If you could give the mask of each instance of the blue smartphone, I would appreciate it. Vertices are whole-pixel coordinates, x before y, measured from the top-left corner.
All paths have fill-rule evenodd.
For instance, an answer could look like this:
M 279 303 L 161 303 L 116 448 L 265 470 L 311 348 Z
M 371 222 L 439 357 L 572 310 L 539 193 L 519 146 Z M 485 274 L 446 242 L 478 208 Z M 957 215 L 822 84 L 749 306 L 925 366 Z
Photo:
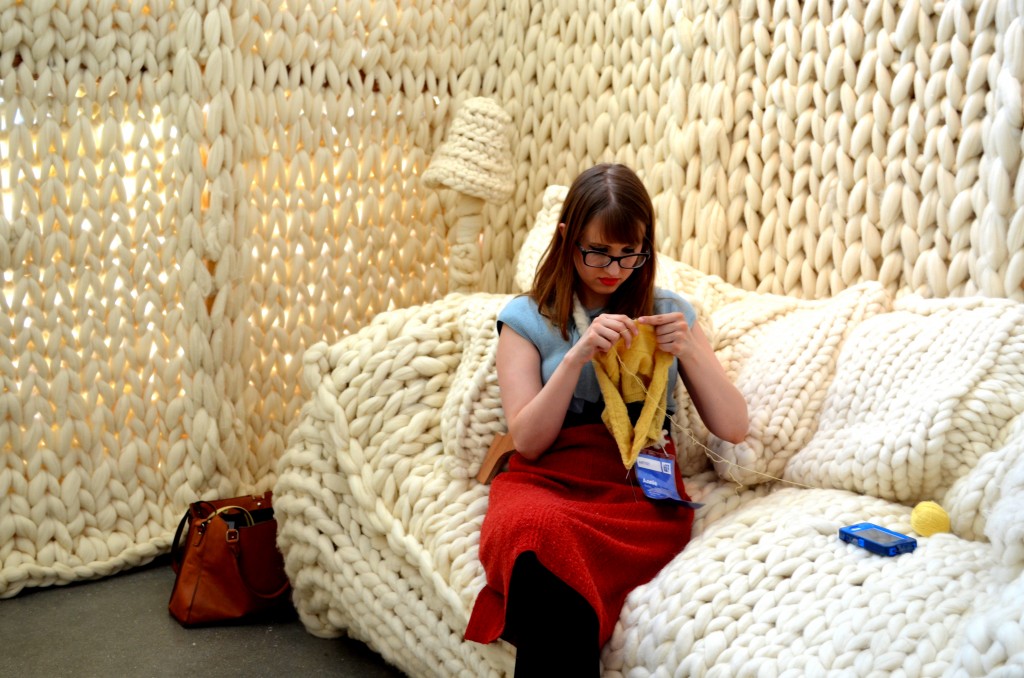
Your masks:
M 866 522 L 840 528 L 839 535 L 841 540 L 880 555 L 892 557 L 904 553 L 912 552 L 917 546 L 916 539 L 871 523 Z

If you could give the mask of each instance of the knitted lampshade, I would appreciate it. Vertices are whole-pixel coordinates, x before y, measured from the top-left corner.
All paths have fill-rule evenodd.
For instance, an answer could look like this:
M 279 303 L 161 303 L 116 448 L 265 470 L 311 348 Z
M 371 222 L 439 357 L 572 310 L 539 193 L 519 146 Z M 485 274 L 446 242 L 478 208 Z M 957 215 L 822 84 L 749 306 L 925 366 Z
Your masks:
M 425 183 L 432 188 L 446 187 L 489 202 L 503 202 L 512 195 L 514 175 L 509 138 L 511 116 L 494 101 L 483 97 L 475 97 L 465 101 L 455 114 L 445 140 L 437 149 L 423 177 Z

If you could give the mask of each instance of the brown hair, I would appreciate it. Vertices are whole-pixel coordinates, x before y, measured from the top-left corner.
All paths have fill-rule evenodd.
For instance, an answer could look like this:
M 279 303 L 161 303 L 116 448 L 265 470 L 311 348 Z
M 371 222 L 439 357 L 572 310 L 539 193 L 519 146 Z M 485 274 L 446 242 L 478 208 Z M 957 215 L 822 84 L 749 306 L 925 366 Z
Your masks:
M 543 315 L 561 330 L 563 338 L 568 339 L 573 307 L 573 297 L 578 283 L 574 261 L 576 246 L 585 227 L 594 219 L 599 219 L 603 236 L 614 242 L 630 243 L 642 240 L 641 249 L 653 253 L 647 263 L 634 271 L 609 300 L 606 312 L 626 315 L 633 318 L 650 314 L 653 308 L 655 269 L 654 244 L 654 212 L 651 199 L 645 187 L 633 170 L 623 164 L 601 164 L 590 168 L 579 175 L 570 187 L 558 221 L 567 225 L 564 231 L 557 228 L 537 270 L 530 293 Z

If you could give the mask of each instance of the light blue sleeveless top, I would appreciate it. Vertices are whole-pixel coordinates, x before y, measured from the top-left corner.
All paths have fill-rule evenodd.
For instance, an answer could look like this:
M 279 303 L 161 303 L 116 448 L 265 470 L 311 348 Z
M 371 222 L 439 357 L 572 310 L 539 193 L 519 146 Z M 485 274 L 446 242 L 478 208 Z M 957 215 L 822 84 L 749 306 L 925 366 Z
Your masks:
M 564 340 L 558 329 L 548 319 L 541 315 L 535 300 L 523 294 L 512 299 L 499 314 L 497 324 L 499 333 L 506 324 L 518 334 L 531 342 L 537 349 L 541 358 L 541 373 L 542 383 L 546 383 L 569 350 L 581 338 L 573 323 L 569 328 L 569 341 Z M 587 363 L 582 371 L 569 407 L 570 412 L 578 413 L 583 411 L 584 402 L 595 403 L 600 402 L 602 398 L 593 363 Z M 690 327 L 696 324 L 696 313 L 691 304 L 674 292 L 655 288 L 654 315 L 681 311 Z M 676 404 L 673 395 L 678 373 L 678 365 L 675 359 L 669 373 L 667 410 L 671 413 L 675 411 Z M 596 309 L 587 313 L 592 320 L 602 313 L 603 309 Z

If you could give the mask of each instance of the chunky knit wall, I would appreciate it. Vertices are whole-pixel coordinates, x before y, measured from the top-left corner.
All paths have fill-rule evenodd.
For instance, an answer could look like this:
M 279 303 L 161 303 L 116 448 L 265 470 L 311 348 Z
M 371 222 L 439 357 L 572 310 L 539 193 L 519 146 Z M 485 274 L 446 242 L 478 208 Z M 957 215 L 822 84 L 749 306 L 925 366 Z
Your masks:
M 877 279 L 894 291 L 1024 297 L 1024 189 L 1021 92 L 1024 79 L 1024 0 L 614 3 L 609 0 L 482 0 L 319 3 L 199 0 L 130 2 L 37 0 L 0 4 L 0 301 L 0 597 L 33 586 L 98 576 L 145 561 L 164 549 L 187 501 L 271 486 L 274 465 L 301 404 L 300 354 L 316 341 L 331 343 L 385 309 L 437 299 L 448 289 L 447 229 L 456 211 L 454 192 L 428 190 L 420 179 L 458 104 L 474 95 L 494 96 L 511 115 L 515 194 L 507 204 L 490 206 L 481 241 L 484 291 L 512 291 L 513 258 L 549 184 L 567 184 L 582 167 L 613 158 L 635 166 L 655 196 L 665 252 L 743 287 L 806 297 L 828 297 L 864 279 Z
M 502 98 L 519 119 L 518 181 L 529 199 L 516 214 L 515 231 L 536 212 L 544 185 L 569 182 L 580 169 L 597 160 L 620 160 L 636 167 L 653 193 L 661 223 L 662 251 L 744 288 L 807 297 L 826 297 L 862 280 L 879 280 L 892 291 L 912 291 L 941 296 L 981 293 L 1024 300 L 1024 176 L 1022 172 L 1022 84 L 1024 80 L 1024 4 L 1018 0 L 852 0 L 797 2 L 758 0 L 623 3 L 575 2 L 512 3 L 507 16 L 507 63 L 502 63 Z
M 418 181 L 444 131 L 461 77 L 473 79 L 462 44 L 485 31 L 467 16 L 467 3 L 275 3 L 241 0 L 148 0 L 142 3 L 43 1 L 0 3 L 0 343 L 0 597 L 29 587 L 103 575 L 146 561 L 165 549 L 187 502 L 270 487 L 289 423 L 301 407 L 300 354 L 309 343 L 347 334 L 382 309 L 434 299 L 446 293 L 446 245 L 440 198 Z

